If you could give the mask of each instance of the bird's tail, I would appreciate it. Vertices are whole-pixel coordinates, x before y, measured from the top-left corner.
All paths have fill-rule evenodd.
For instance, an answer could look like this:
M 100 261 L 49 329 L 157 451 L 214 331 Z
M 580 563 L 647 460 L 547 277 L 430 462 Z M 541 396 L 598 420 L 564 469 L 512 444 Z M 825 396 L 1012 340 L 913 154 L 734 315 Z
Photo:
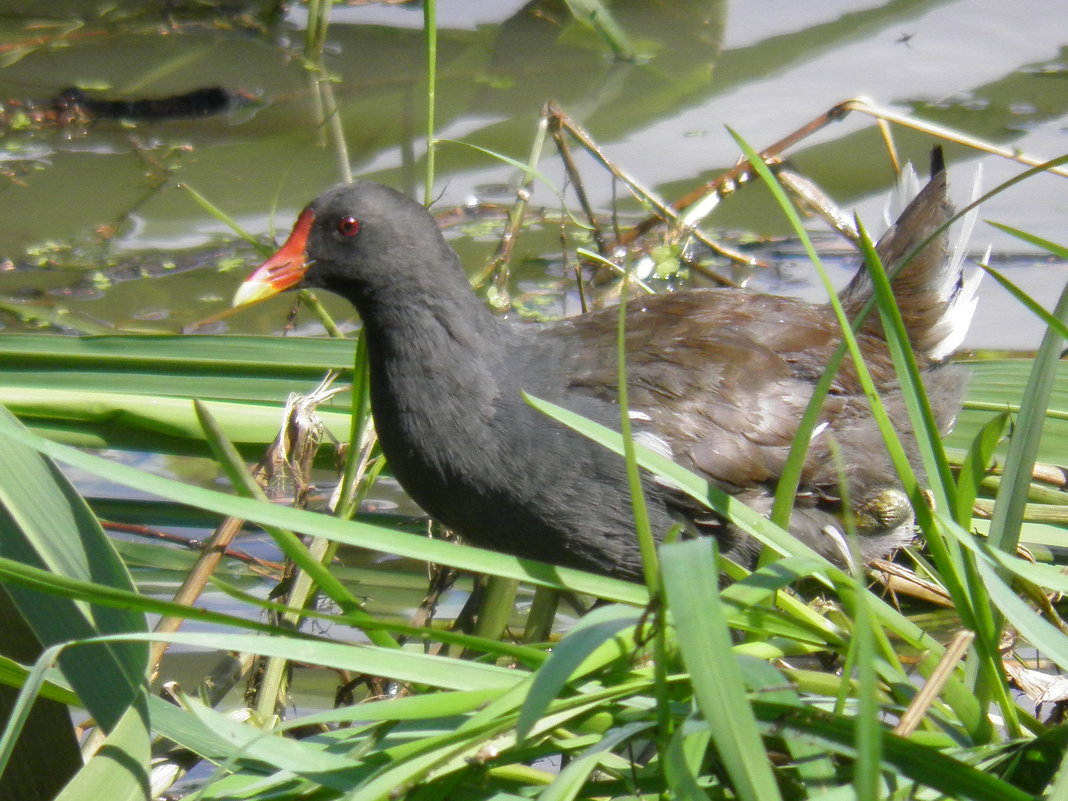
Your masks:
M 948 231 L 937 231 L 953 214 L 947 195 L 947 178 L 941 147 L 935 147 L 932 152 L 930 180 L 908 205 L 879 241 L 877 251 L 886 270 L 893 278 L 892 287 L 914 350 L 920 356 L 932 361 L 941 361 L 959 347 L 968 329 L 976 304 L 976 290 L 981 273 L 976 271 L 966 277 L 962 268 L 971 224 L 964 223 L 962 235 L 950 252 Z M 868 270 L 863 266 L 839 296 L 849 316 L 855 315 L 874 292 Z M 882 334 L 878 313 L 872 311 L 864 325 L 865 332 Z

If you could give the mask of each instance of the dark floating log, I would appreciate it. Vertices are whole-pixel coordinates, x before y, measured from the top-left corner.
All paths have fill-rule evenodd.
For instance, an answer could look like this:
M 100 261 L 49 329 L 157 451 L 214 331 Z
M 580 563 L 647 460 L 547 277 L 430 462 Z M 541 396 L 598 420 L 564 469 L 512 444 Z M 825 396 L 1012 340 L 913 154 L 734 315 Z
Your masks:
M 78 88 L 69 88 L 62 91 L 53 98 L 52 104 L 58 114 L 73 120 L 92 120 L 155 121 L 188 118 L 198 118 L 224 113 L 247 101 L 248 97 L 216 86 L 199 89 L 183 94 L 160 98 L 126 99 L 96 98 Z

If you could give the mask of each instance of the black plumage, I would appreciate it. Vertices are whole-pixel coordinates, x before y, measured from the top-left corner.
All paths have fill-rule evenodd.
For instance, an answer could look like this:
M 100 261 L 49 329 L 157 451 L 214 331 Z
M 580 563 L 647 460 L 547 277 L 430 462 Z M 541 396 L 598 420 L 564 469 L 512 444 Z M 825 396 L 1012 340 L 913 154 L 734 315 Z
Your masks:
M 628 578 L 641 575 L 622 459 L 527 406 L 522 390 L 618 429 L 615 348 L 617 311 L 609 309 L 540 325 L 495 317 L 471 291 L 458 258 L 424 208 L 388 187 L 365 181 L 331 188 L 308 206 L 285 246 L 247 281 L 235 302 L 247 302 L 298 284 L 333 291 L 354 303 L 366 328 L 370 358 L 372 409 L 382 448 L 397 479 L 422 509 L 475 544 L 521 556 Z M 831 307 L 743 290 L 709 289 L 632 298 L 627 315 L 629 413 L 637 438 L 766 514 L 800 416 L 841 335 Z M 790 527 L 791 533 L 835 561 L 844 561 L 839 480 L 827 446 L 832 435 L 842 450 L 864 559 L 882 556 L 911 537 L 911 513 L 859 385 L 854 367 L 847 357 L 823 407 L 821 428 L 811 444 Z M 948 262 L 946 236 L 942 232 L 910 261 L 893 282 L 939 425 L 948 431 L 960 406 L 967 371 L 940 363 L 970 318 L 970 303 L 957 266 Z M 660 535 L 681 521 L 690 532 L 717 535 L 726 554 L 746 562 L 756 550 L 748 538 L 655 477 L 644 476 L 653 530 Z M 877 246 L 889 270 L 947 220 L 946 175 L 940 168 Z M 910 455 L 916 450 L 877 315 L 872 314 L 858 334 L 865 359 Z M 871 292 L 863 267 L 840 296 L 847 310 L 855 314 Z

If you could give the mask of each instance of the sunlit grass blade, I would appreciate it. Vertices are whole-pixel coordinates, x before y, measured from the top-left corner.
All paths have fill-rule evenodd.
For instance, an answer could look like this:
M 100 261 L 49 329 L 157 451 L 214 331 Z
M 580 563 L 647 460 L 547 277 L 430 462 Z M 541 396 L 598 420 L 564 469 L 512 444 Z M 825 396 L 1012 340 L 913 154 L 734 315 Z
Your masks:
M 1044 565 L 1033 564 L 1007 554 L 987 543 L 973 538 L 970 534 L 948 520 L 944 520 L 946 529 L 980 557 L 977 562 L 981 574 L 987 583 L 992 601 L 1018 632 L 1043 654 L 1058 664 L 1062 670 L 1068 670 L 1068 635 L 1038 615 L 1033 608 L 1023 601 L 1007 581 L 1008 577 L 1014 574 L 1039 585 L 1052 588 L 1065 587 L 1066 579 L 1057 568 Z
M 474 661 L 453 659 L 408 650 L 306 638 L 246 635 L 230 633 L 198 632 L 179 632 L 171 634 L 116 635 L 110 639 L 121 642 L 149 638 L 224 651 L 233 650 L 285 658 L 306 663 L 380 676 L 389 676 L 395 680 L 450 689 L 474 690 L 490 688 L 507 689 L 527 676 L 525 670 L 482 664 Z
M 6 584 L 25 587 L 41 593 L 94 604 L 93 605 L 143 614 L 168 615 L 215 625 L 257 630 L 277 635 L 282 630 L 274 626 L 245 618 L 217 611 L 184 605 L 144 595 L 134 589 L 109 586 L 99 582 L 62 575 L 13 560 L 0 558 L 0 576 Z
M 696 701 L 711 732 L 724 768 L 729 775 L 738 798 L 750 801 L 767 801 L 781 797 L 746 695 L 745 685 L 737 658 L 731 649 L 731 639 L 718 594 L 719 581 L 714 543 L 710 537 L 663 546 L 661 553 L 666 598 L 678 645 L 690 675 Z
M 612 51 L 616 58 L 623 60 L 635 60 L 638 56 L 638 52 L 623 29 L 615 19 L 607 5 L 598 0 L 564 0 L 567 6 L 576 20 L 596 31 Z
M 1068 261 L 1068 247 L 1017 228 L 993 221 L 986 221 L 992 226 L 1019 239 L 1042 249 L 1063 261 Z
M 143 705 L 139 704 L 128 709 L 97 750 L 82 769 L 54 800 L 57 801 L 83 801 L 87 799 L 107 798 L 111 801 L 142 801 L 145 797 L 145 781 L 144 770 L 148 763 L 148 757 L 151 744 L 148 715 Z
M 312 578 L 319 589 L 336 603 L 358 626 L 358 621 L 365 618 L 370 622 L 372 618 L 363 611 L 361 602 L 328 569 L 291 530 L 269 525 L 263 528 L 292 562 Z M 217 459 L 230 477 L 234 487 L 242 495 L 268 503 L 266 495 L 248 472 L 236 451 L 212 418 L 206 406 L 198 401 L 194 401 L 198 417 Z M 396 643 L 387 633 L 372 629 L 367 632 L 372 641 L 379 646 L 397 647 Z
M 520 739 L 524 739 L 566 684 L 579 674 L 579 669 L 589 656 L 603 644 L 620 636 L 621 632 L 638 624 L 640 618 L 633 608 L 611 606 L 595 610 L 582 618 L 553 651 L 551 656 L 536 673 L 522 707 L 517 725 L 517 734 Z M 614 649 L 616 657 L 620 656 L 618 644 Z
M 888 733 L 883 738 L 883 768 L 919 785 L 932 788 L 947 798 L 975 801 L 1036 801 L 1034 796 L 998 778 L 940 751 Z M 800 710 L 784 705 L 755 701 L 752 707 L 762 730 L 769 735 L 803 737 L 813 744 L 824 746 L 827 750 L 849 756 L 855 756 L 855 733 L 851 718 L 833 716 L 810 706 Z
M 1024 506 L 1027 500 L 1030 480 L 1043 431 L 1046 414 L 1065 338 L 1059 331 L 1051 328 L 1047 330 L 1032 367 L 1031 377 L 1024 393 L 1019 414 L 1014 425 L 1005 464 L 1005 468 L 990 529 L 990 541 L 993 546 L 1008 552 L 1014 551 L 1017 544 Z M 1053 315 L 1062 321 L 1068 319 L 1068 286 L 1064 286 Z
M 460 140 L 446 139 L 437 139 L 436 142 L 452 144 L 475 150 L 522 171 L 526 175 L 534 177 L 551 191 L 555 195 L 562 200 L 561 193 L 550 178 L 539 170 L 532 164 L 506 155 L 497 151 L 492 150 Z
M 644 588 L 629 582 L 517 558 L 493 552 L 431 539 L 357 521 L 343 521 L 329 516 L 233 496 L 154 475 L 59 444 L 19 429 L 8 429 L 0 420 L 0 428 L 44 455 L 120 484 L 221 514 L 237 517 L 264 525 L 285 528 L 355 546 L 484 573 L 508 576 L 531 582 L 588 593 L 602 598 L 640 605 L 647 601 L 647 594 Z
M 824 567 L 814 577 L 833 586 L 848 609 L 853 607 L 856 588 L 852 579 L 795 538 L 737 500 L 666 458 L 643 447 L 636 447 L 636 454 L 641 467 L 669 480 L 687 494 L 728 518 L 745 531 L 784 554 L 813 560 Z M 936 640 L 881 599 L 871 596 L 868 600 L 879 625 L 891 631 L 904 640 L 929 653 L 920 663 L 922 672 L 933 668 L 944 648 Z M 621 455 L 622 445 L 618 433 L 548 402 L 526 396 L 526 401 L 546 414 Z M 958 680 L 947 683 L 945 694 L 946 702 L 973 728 L 982 719 L 980 709 L 973 695 Z M 899 681 L 904 674 L 900 665 L 892 665 L 896 660 L 893 648 L 885 636 L 877 630 L 881 656 L 890 661 L 879 666 L 886 681 Z
M 958 475 L 955 519 L 962 524 L 971 519 L 973 508 L 981 483 L 992 463 L 994 452 L 1008 428 L 1010 421 L 1009 413 L 1001 413 L 990 418 L 980 429 L 966 453 Z
M 370 406 L 370 381 L 366 334 L 362 329 L 357 338 L 352 371 L 350 421 L 344 465 L 333 511 L 340 519 L 350 519 L 356 514 L 360 502 L 385 466 L 385 459 L 381 456 L 374 464 L 373 455 L 377 450 Z M 317 416 L 324 411 L 320 405 L 317 409 Z
M 630 415 L 629 389 L 627 381 L 627 350 L 626 325 L 628 305 L 627 301 L 628 291 L 626 276 L 622 283 L 620 301 L 617 309 L 616 344 L 617 380 L 617 399 L 621 437 L 627 482 L 633 517 L 634 527 L 640 554 L 646 587 L 652 597 L 656 594 L 659 581 L 656 543 L 651 528 L 646 499 L 636 458 Z
M 855 671 L 857 686 L 857 705 L 855 723 L 857 753 L 852 782 L 858 799 L 877 799 L 882 797 L 884 789 L 881 782 L 883 729 L 881 724 L 882 710 L 877 695 L 879 687 L 877 666 L 878 662 L 877 643 L 881 632 L 877 631 L 877 622 L 869 607 L 869 594 L 865 592 L 862 569 L 858 567 L 854 572 L 856 587 L 856 598 L 853 608 L 853 634 L 846 664 L 847 669 L 852 663 L 853 671 L 843 670 L 845 677 Z
M 132 580 L 89 509 L 54 463 L 17 439 L 25 431 L 6 409 L 0 408 L 0 438 L 5 456 L 0 462 L 0 552 L 8 562 L 43 574 L 132 591 Z M 111 744 L 129 760 L 122 768 L 107 760 L 96 761 L 75 775 L 80 789 L 105 787 L 114 798 L 129 798 L 140 789 L 136 774 L 147 766 L 149 754 L 148 720 L 144 717 L 144 681 L 148 650 L 142 645 L 113 643 L 84 649 L 77 655 L 63 654 L 59 662 L 64 675 L 103 731 L 116 737 Z M 11 707 L 4 710 L 3 731 L 0 735 L 0 774 L 4 771 L 45 676 L 45 671 L 58 653 L 47 648 L 77 637 L 92 637 L 96 634 L 146 630 L 145 616 L 133 609 L 96 606 L 41 592 L 21 584 L 4 583 L 5 609 L 10 599 L 12 606 L 0 627 L 5 654 L 32 631 L 33 643 L 19 643 L 18 657 L 31 660 L 40 646 L 45 648 Z M 76 745 L 64 715 L 57 722 L 64 728 L 42 732 L 38 725 L 49 721 L 39 716 L 32 719 L 34 736 L 47 737 L 56 745 L 49 764 L 23 765 L 19 769 L 68 771 L 76 760 Z
M 74 579 L 132 591 L 133 587 L 129 574 L 89 509 L 52 462 L 30 449 L 20 437 L 28 434 L 6 410 L 0 408 L 0 439 L 3 443 L 4 458 L 0 461 L 0 512 L 3 518 L 4 537 L 0 538 L 0 553 L 11 560 Z M 139 695 L 147 664 L 147 652 L 141 647 L 125 645 L 89 649 L 76 660 L 62 659 L 63 672 L 88 708 L 101 724 L 110 729 Z M 9 593 L 42 643 L 48 645 L 76 637 L 128 631 L 142 631 L 147 627 L 143 615 L 130 609 L 99 608 L 9 586 Z M 101 675 L 110 678 L 101 683 Z
M 670 480 L 689 496 L 729 518 L 746 531 L 766 543 L 771 542 L 781 553 L 797 556 L 807 556 L 829 566 L 819 555 L 764 517 L 751 510 L 742 502 L 664 457 L 638 445 L 634 451 L 640 466 Z M 624 451 L 621 437 L 619 433 L 577 415 L 564 408 L 528 395 L 524 395 L 527 402 L 540 411 L 574 429 L 622 456 Z
M 1045 309 L 1030 296 L 1012 282 L 1001 272 L 986 264 L 980 264 L 983 270 L 993 278 L 1007 291 L 1046 325 L 1050 329 L 1059 333 L 1062 338 L 1068 338 L 1068 326 Z M 1012 232 L 1016 231 L 1000 225 L 996 227 Z
M 981 427 L 993 416 L 1002 413 L 1019 414 L 1020 399 L 1029 380 L 1032 364 L 1032 359 L 999 359 L 995 360 L 973 360 L 966 363 L 973 376 L 968 388 L 968 396 L 953 432 L 946 439 L 947 445 L 961 449 L 968 448 Z M 1068 362 L 1062 360 L 1056 368 L 1050 401 L 1046 414 L 1046 425 L 1043 437 L 1039 444 L 1038 458 L 1047 463 L 1056 464 L 1062 462 L 1068 450 Z M 1006 443 L 999 446 L 999 461 L 1003 461 Z
M 955 489 L 941 440 L 941 434 L 925 392 L 916 357 L 912 350 L 901 313 L 896 304 L 890 281 L 873 243 L 858 218 L 856 222 L 868 271 L 874 290 L 877 305 L 901 390 L 916 437 L 917 445 L 927 473 L 929 486 L 936 492 L 936 502 L 945 508 L 952 507 Z M 904 455 L 894 454 L 902 479 L 912 475 L 911 467 L 906 470 L 898 462 Z M 894 435 L 887 443 L 888 447 L 898 439 Z
M 798 423 L 794 440 L 779 475 L 771 519 L 781 526 L 787 526 L 807 454 L 808 446 L 818 423 L 819 414 L 825 398 L 847 352 L 851 353 L 856 363 L 859 376 L 863 384 L 865 376 L 854 335 L 820 258 L 797 211 L 780 184 L 761 157 L 739 134 L 728 128 L 729 133 L 772 195 L 798 237 L 809 259 L 816 270 L 842 329 L 843 343 L 832 355 L 813 389 L 813 395 Z M 869 391 L 870 377 L 864 389 L 870 396 L 875 393 Z
M 539 801 L 570 801 L 578 797 L 589 779 L 592 772 L 596 770 L 605 752 L 635 738 L 655 724 L 649 721 L 636 721 L 621 726 L 606 733 L 593 745 L 580 754 L 573 757 L 559 775 L 538 797 Z
M 11 560 L 0 558 L 0 578 L 5 584 L 23 586 L 39 592 L 80 601 L 90 602 L 94 605 L 148 614 L 177 617 L 202 624 L 254 631 L 277 636 L 297 636 L 292 629 L 212 609 L 180 604 L 132 590 L 111 587 L 98 583 L 60 575 Z M 365 619 L 352 622 L 386 631 L 392 631 L 413 639 L 430 639 L 517 660 L 521 663 L 535 665 L 544 661 L 546 655 L 541 651 L 496 640 L 486 640 L 462 633 L 412 627 L 390 619 L 369 621 Z M 225 583 L 217 580 L 216 585 L 251 608 L 282 613 L 293 610 L 288 606 L 235 591 Z M 304 615 L 329 623 L 345 620 L 345 615 L 329 614 L 305 609 Z
M 352 767 L 352 762 L 344 755 L 331 753 L 320 745 L 280 736 L 233 720 L 183 693 L 177 696 L 181 706 L 203 725 L 219 734 L 244 759 L 255 760 L 270 768 L 283 765 L 289 770 L 299 773 L 327 774 L 316 777 L 326 786 L 338 789 L 347 789 L 349 782 L 338 783 L 331 780 L 329 773 L 343 771 Z
M 900 312 L 894 300 L 891 284 L 871 240 L 858 219 L 857 226 L 888 345 L 927 476 L 927 484 L 933 494 L 935 507 L 957 509 L 956 489 L 941 439 L 941 434 L 926 396 L 916 359 L 912 351 Z M 986 670 L 985 682 L 999 701 L 1008 720 L 1014 721 L 1014 708 L 1005 691 L 1003 674 L 997 661 L 996 625 L 990 614 L 982 583 L 978 581 L 973 569 L 952 540 L 946 541 L 940 535 L 925 499 L 917 493 L 918 485 L 910 467 L 903 463 L 904 454 L 895 450 L 896 437 L 884 437 L 906 489 L 912 498 L 917 517 L 942 581 L 953 599 L 965 625 L 978 634 L 977 646 L 984 656 L 980 663 Z
M 273 249 L 270 245 L 266 245 L 259 239 L 251 234 L 238 224 L 235 220 L 198 191 L 186 182 L 180 182 L 177 187 L 189 193 L 196 203 L 210 215 L 230 228 L 238 237 L 252 245 L 264 257 L 269 256 Z

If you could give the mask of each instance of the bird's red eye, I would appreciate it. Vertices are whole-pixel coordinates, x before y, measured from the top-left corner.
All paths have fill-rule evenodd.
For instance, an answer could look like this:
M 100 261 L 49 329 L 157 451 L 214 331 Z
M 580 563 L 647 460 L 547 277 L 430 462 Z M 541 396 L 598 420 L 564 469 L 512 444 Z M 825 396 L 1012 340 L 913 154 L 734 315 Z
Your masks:
M 360 222 L 355 216 L 347 216 L 340 219 L 337 226 L 338 232 L 344 236 L 351 237 L 357 234 L 360 230 Z

